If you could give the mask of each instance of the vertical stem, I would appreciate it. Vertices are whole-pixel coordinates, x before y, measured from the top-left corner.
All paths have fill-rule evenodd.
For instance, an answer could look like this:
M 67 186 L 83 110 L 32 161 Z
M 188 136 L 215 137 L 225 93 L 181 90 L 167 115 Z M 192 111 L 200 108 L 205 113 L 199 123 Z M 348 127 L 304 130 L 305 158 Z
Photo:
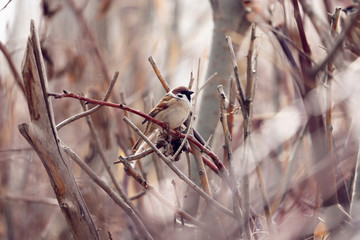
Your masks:
M 232 166 L 232 162 L 233 158 L 231 142 L 232 142 L 231 135 L 228 126 L 228 121 L 226 112 L 226 103 L 227 101 L 225 93 L 222 85 L 217 86 L 220 103 L 220 120 L 222 124 L 225 140 L 225 146 L 226 158 L 228 161 L 229 176 L 230 178 L 232 191 L 233 201 L 233 206 L 235 215 L 240 219 L 241 212 L 240 207 L 239 195 L 233 170 Z
M 335 174 L 335 166 L 333 152 L 332 128 L 332 94 L 331 90 L 334 68 L 335 68 L 332 60 L 328 62 L 328 64 L 327 69 L 329 74 L 325 83 L 326 91 L 326 109 L 327 109 L 325 117 L 325 122 L 326 126 L 325 126 L 328 145 L 329 158 L 331 165 L 331 169 L 333 176 L 337 176 Z M 341 8 L 336 8 L 335 12 L 332 16 L 332 24 L 331 22 L 332 27 L 331 32 L 332 30 L 332 36 L 334 37 L 338 25 L 339 15 Z M 334 177 L 332 185 L 333 184 L 334 186 L 336 190 L 336 178 Z M 337 194 L 335 192 L 335 198 L 338 203 L 338 201 Z

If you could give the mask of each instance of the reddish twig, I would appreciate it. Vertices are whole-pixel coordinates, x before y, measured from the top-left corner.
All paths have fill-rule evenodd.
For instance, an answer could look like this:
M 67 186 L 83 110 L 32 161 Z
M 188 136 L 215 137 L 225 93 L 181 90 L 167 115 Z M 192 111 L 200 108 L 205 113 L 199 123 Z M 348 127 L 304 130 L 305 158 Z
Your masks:
M 93 99 L 73 93 L 64 90 L 63 94 L 52 93 L 48 93 L 48 96 L 52 96 L 56 99 L 67 98 L 73 98 L 93 104 L 106 106 L 110 107 L 117 108 L 133 113 L 142 117 L 149 121 L 153 122 L 163 128 L 168 130 L 168 133 L 172 136 L 183 138 L 185 137 L 185 134 L 173 129 L 169 129 L 167 124 L 153 118 L 147 114 L 137 110 L 129 107 L 123 104 L 112 103 L 110 102 L 106 102 L 99 100 Z M 209 148 L 207 148 L 194 137 L 190 135 L 188 136 L 188 140 L 194 143 L 200 150 L 202 152 L 209 156 L 213 161 L 223 177 L 228 178 L 228 172 L 226 168 L 216 154 L 212 152 Z
M 196 184 L 192 181 L 175 166 L 173 162 L 172 162 L 148 139 L 130 120 L 125 117 L 123 119 L 126 123 L 130 125 L 133 130 L 154 150 L 157 156 L 166 163 L 167 166 L 182 180 L 187 184 L 201 196 L 209 203 L 210 203 L 221 211 L 225 213 L 230 216 L 235 217 L 235 216 L 232 212 L 217 201 L 210 196 L 204 191 Z
M 58 124 L 57 123 L 56 129 L 59 130 L 64 126 L 83 117 L 85 117 L 93 113 L 94 113 L 102 108 L 102 105 L 97 105 L 89 110 L 82 112 L 71 117 L 67 119 L 66 119 Z M 114 76 L 110 83 L 109 87 L 105 95 L 102 100 L 103 101 L 107 101 L 107 100 L 110 96 L 112 90 L 115 85 L 116 82 L 119 74 L 119 72 L 115 72 Z

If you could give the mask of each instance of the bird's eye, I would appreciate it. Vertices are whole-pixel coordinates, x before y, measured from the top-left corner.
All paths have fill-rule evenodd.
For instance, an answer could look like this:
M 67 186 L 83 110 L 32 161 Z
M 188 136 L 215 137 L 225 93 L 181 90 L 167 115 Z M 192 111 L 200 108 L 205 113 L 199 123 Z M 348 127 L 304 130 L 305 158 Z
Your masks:
M 183 96 L 183 95 L 179 93 L 178 95 L 177 93 L 177 97 L 182 98 Z

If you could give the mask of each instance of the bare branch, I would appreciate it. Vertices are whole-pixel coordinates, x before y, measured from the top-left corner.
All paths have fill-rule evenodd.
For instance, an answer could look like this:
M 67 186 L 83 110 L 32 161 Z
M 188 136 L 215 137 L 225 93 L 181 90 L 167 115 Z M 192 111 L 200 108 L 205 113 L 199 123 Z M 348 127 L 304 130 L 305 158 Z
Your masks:
M 155 61 L 151 55 L 148 59 L 153 68 L 155 72 L 155 73 L 163 86 L 167 93 L 168 92 L 171 90 L 171 89 L 169 85 L 164 78 L 159 69 Z
M 132 220 L 138 228 L 141 233 L 149 239 L 153 239 L 153 238 L 146 228 L 143 222 L 136 213 L 135 211 L 134 213 L 134 208 L 130 207 L 123 199 L 119 197 L 115 191 L 113 190 L 99 177 L 97 175 L 89 166 L 87 166 L 85 162 L 79 158 L 79 156 L 64 144 L 62 142 L 62 146 L 64 150 L 70 157 L 74 162 L 80 166 L 82 170 L 84 170 L 89 177 L 100 187 L 112 198 L 115 203 L 123 209 Z
M 31 124 L 24 123 L 19 125 L 19 131 L 28 142 L 35 150 L 42 162 L 48 174 L 52 186 L 60 207 L 67 222 L 74 239 L 99 239 L 99 235 L 79 189 L 72 173 L 63 157 L 62 152 L 58 144 L 58 138 L 54 120 L 52 107 L 47 98 L 47 82 L 44 64 L 42 57 L 39 39 L 36 31 L 34 21 L 31 21 L 31 25 L 30 30 L 31 34 L 28 40 L 23 63 L 23 75 L 25 91 L 31 120 Z
M 124 121 L 130 125 L 134 130 L 149 146 L 153 148 L 155 152 L 179 177 L 181 179 L 191 187 L 203 197 L 210 203 L 214 205 L 217 208 L 228 215 L 234 217 L 234 214 L 229 210 L 225 207 L 219 203 L 206 193 L 193 182 L 185 175 L 167 158 L 163 155 L 159 149 L 157 149 L 155 145 L 149 140 L 146 137 L 130 120 L 125 117 L 124 116 Z
M 70 92 L 64 91 L 64 94 L 48 93 L 48 96 L 52 96 L 57 99 L 66 98 L 73 98 L 81 100 L 90 103 L 98 105 L 103 105 L 107 106 L 121 109 L 138 115 L 148 120 L 153 122 L 158 125 L 164 129 L 168 129 L 167 125 L 164 123 L 155 119 L 144 113 L 134 109 L 126 106 L 123 104 L 117 104 L 89 98 Z M 199 137 L 194 131 L 194 136 L 196 136 L 196 140 L 191 134 L 188 138 L 188 140 L 193 142 L 202 152 L 206 154 L 212 159 L 222 175 L 225 179 L 228 175 L 227 169 L 225 167 L 222 162 L 215 153 L 212 152 L 209 148 L 205 147 L 202 143 L 197 140 Z M 184 138 L 186 135 L 176 130 L 170 129 L 167 131 L 170 135 L 179 137 Z
M 141 185 L 153 195 L 161 202 L 165 204 L 168 207 L 174 210 L 185 219 L 189 221 L 199 227 L 203 229 L 207 229 L 207 226 L 203 223 L 194 218 L 190 215 L 181 209 L 177 207 L 168 201 L 166 198 L 156 191 L 154 187 L 137 172 L 127 161 L 122 160 L 121 156 L 120 159 L 121 163 L 122 162 L 124 166 L 124 170 L 131 176 Z
M 99 110 L 104 106 L 101 105 L 99 105 L 92 108 L 91 109 L 81 113 L 79 113 L 63 121 L 56 126 L 57 130 L 59 130 L 64 126 L 81 118 L 89 115 Z M 109 87 L 105 95 L 102 100 L 103 101 L 107 101 L 116 82 L 118 78 L 119 72 L 115 72 L 114 76 L 110 83 Z M 49 96 L 53 96 L 53 94 L 49 94 Z
M 22 78 L 20 74 L 17 70 L 13 61 L 12 60 L 11 56 L 7 50 L 5 46 L 1 41 L 0 43 L 0 49 L 3 53 L 7 61 L 12 72 L 13 73 L 16 84 L 18 85 L 24 95 L 25 95 L 25 91 L 23 81 L 22 83 Z M 12 0 L 8 1 L 10 2 Z M 6 7 L 5 5 L 4 9 Z

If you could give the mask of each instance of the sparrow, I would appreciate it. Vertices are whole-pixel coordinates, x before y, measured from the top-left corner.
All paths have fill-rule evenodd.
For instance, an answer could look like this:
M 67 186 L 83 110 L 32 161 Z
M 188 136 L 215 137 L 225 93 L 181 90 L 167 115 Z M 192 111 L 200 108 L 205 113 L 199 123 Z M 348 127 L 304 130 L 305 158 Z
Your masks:
M 187 120 L 190 113 L 191 107 L 191 95 L 194 93 L 185 86 L 180 86 L 173 89 L 164 96 L 157 104 L 148 114 L 150 116 L 154 118 L 167 124 L 170 129 L 178 128 Z M 144 133 L 144 135 L 148 136 L 154 131 L 160 127 L 152 122 L 145 119 L 142 123 L 143 124 L 147 123 Z M 139 147 L 143 141 L 143 139 L 139 138 L 132 148 L 135 152 Z
M 360 56 L 360 18 L 358 18 L 354 21 L 354 25 L 351 30 L 351 31 L 348 32 L 347 37 L 345 41 L 345 47 L 355 54 L 355 55 Z M 351 5 L 346 8 L 342 9 L 342 11 L 340 14 L 340 21 L 341 27 L 345 27 L 345 23 L 346 24 L 351 21 L 357 12 L 359 8 L 359 5 Z

